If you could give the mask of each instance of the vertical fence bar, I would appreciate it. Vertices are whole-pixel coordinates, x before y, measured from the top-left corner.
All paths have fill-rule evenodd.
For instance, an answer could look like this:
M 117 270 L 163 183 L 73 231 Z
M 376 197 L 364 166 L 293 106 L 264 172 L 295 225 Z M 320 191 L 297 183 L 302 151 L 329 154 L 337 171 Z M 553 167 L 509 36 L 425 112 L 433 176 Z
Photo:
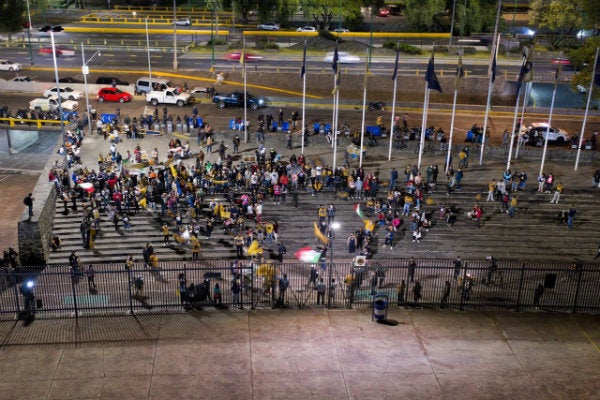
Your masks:
M 71 283 L 73 299 L 73 304 L 75 315 L 76 320 L 78 320 L 78 308 L 75 284 L 75 280 L 80 278 L 75 275 L 77 271 L 73 270 L 71 272 Z
M 571 313 L 575 314 L 577 310 L 577 305 L 579 297 L 579 293 L 581 286 L 582 274 L 584 269 L 583 266 L 577 270 L 577 280 L 574 298 Z
M 131 273 L 131 269 L 127 267 L 127 277 L 128 281 L 127 284 L 129 299 L 129 307 L 131 315 L 134 315 L 133 307 L 133 303 L 132 288 L 131 289 L 132 284 Z
M 16 273 L 15 271 L 11 271 L 10 276 L 11 276 L 11 280 L 14 287 L 15 302 L 16 312 L 16 318 L 19 319 L 20 309 L 19 293 L 18 286 L 17 282 L 18 284 Z
M 520 310 L 522 294 L 524 282 L 525 268 L 526 264 L 522 263 L 521 271 L 520 276 L 518 293 L 516 307 L 516 311 L 518 312 L 522 310 Z

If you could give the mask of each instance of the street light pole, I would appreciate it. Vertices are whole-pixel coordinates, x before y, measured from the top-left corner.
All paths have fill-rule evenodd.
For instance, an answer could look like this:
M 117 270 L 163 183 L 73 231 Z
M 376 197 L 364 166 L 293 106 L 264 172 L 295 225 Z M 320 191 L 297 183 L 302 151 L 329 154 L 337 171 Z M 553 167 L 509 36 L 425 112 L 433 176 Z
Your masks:
M 87 76 L 89 74 L 89 70 L 88 63 L 97 55 L 101 55 L 100 50 L 96 51 L 90 58 L 89 60 L 85 61 L 85 55 L 84 44 L 85 43 L 81 42 L 82 60 L 82 72 L 84 79 L 84 86 L 86 101 L 86 111 L 88 116 L 88 120 L 89 134 L 91 137 L 92 133 L 91 115 L 90 108 L 88 89 Z
M 65 130 L 64 123 L 64 118 L 62 106 L 62 98 L 60 89 L 57 63 L 56 46 L 55 48 L 54 32 L 50 29 L 50 34 L 52 51 L 52 55 L 55 78 L 55 82 L 57 91 L 58 112 L 59 112 L 60 123 L 62 139 L 64 154 L 64 167 L 68 175 L 69 168 L 68 159 L 68 154 L 66 146 Z M 70 176 L 68 180 L 70 187 Z
M 149 37 L 148 28 L 148 19 L 146 16 L 145 21 L 146 36 L 147 48 L 148 66 L 148 70 L 149 74 L 150 82 L 152 82 L 152 72 L 151 68 L 150 49 Z
M 27 0 L 26 3 L 27 7 L 28 23 L 27 31 L 28 39 L 29 55 L 30 61 L 30 65 L 34 65 L 32 53 L 31 38 L 31 20 L 30 7 L 29 0 Z
M 173 65 L 173 69 L 176 70 L 178 69 L 177 50 L 177 38 L 176 9 L 176 0 L 173 0 L 173 32 L 174 30 L 173 39 L 173 48 L 174 54 Z

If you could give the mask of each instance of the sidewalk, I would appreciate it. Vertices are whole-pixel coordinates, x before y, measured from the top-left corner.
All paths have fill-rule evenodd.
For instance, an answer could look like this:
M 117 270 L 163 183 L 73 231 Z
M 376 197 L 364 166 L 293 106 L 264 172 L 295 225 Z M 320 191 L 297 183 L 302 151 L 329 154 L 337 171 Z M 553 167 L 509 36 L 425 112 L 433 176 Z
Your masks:
M 537 399 L 596 399 L 600 397 L 600 384 L 596 376 L 600 368 L 600 317 L 583 315 L 464 312 L 423 310 L 394 310 L 387 317 L 400 323 L 396 327 L 371 322 L 371 311 L 309 311 L 295 310 L 213 313 L 196 312 L 188 314 L 82 319 L 37 320 L 27 327 L 9 320 L 0 323 L 0 399 L 248 399 Z

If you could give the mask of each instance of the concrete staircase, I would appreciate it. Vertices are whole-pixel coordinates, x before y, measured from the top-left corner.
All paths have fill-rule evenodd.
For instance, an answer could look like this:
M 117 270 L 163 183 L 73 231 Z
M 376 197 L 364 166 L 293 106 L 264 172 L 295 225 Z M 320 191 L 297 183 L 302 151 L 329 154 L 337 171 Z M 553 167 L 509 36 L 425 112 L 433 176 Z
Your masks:
M 476 172 L 476 167 L 468 169 L 469 175 L 480 176 L 476 182 L 463 181 L 462 189 L 447 196 L 443 184 L 435 192 L 424 196 L 428 203 L 422 207 L 432 218 L 433 226 L 420 243 L 413 243 L 407 217 L 403 217 L 403 223 L 396 235 L 393 250 L 383 245 L 385 233 L 383 228 L 376 228 L 377 244 L 373 247 L 374 259 L 392 259 L 409 257 L 447 259 L 460 255 L 464 258 L 483 258 L 492 253 L 497 259 L 530 260 L 564 260 L 569 262 L 576 257 L 585 259 L 595 255 L 600 235 L 600 225 L 592 221 L 600 219 L 600 210 L 597 206 L 597 189 L 583 189 L 565 194 L 559 205 L 548 203 L 552 195 L 535 192 L 537 184 L 530 182 L 526 191 L 517 193 L 518 205 L 513 219 L 500 209 L 501 202 L 485 202 L 489 171 Z M 67 264 L 70 251 L 77 250 L 82 263 L 94 262 L 123 264 L 128 255 L 132 254 L 137 260 L 142 260 L 142 248 L 148 242 L 152 243 L 160 261 L 191 259 L 191 248 L 185 246 L 180 249 L 171 239 L 171 246 L 164 248 L 161 229 L 163 219 L 157 214 L 143 212 L 131 215 L 132 231 L 116 230 L 104 217 L 94 250 L 83 250 L 79 228 L 83 215 L 81 210 L 64 215 L 62 202 L 58 202 L 53 231 L 62 238 L 62 249 L 51 254 L 48 264 L 53 265 Z M 317 245 L 311 222 L 317 220 L 318 205 L 334 204 L 337 210 L 335 219 L 341 226 L 332 245 L 336 261 L 350 260 L 354 255 L 347 252 L 346 237 L 364 224 L 354 211 L 354 206 L 358 200 L 341 198 L 334 193 L 319 193 L 314 197 L 302 190 L 298 196 L 298 208 L 293 207 L 291 195 L 284 204 L 274 204 L 271 198 L 264 200 L 264 220 L 278 221 L 280 237 L 288 249 L 286 259 L 292 260 L 294 251 L 301 247 Z M 216 224 L 211 240 L 201 236 L 200 260 L 220 260 L 235 258 L 233 236 L 224 232 L 222 226 Z M 477 201 L 476 194 L 482 191 L 482 199 L 478 202 L 484 209 L 481 227 L 476 227 L 465 215 Z M 440 203 L 457 209 L 457 221 L 453 228 L 437 218 Z M 577 208 L 574 230 L 560 224 L 558 216 L 561 210 L 567 210 L 572 204 Z M 265 252 L 276 252 L 277 244 L 265 244 Z M 167 217 L 164 221 L 174 228 L 174 218 Z M 379 191 L 379 197 L 384 197 L 385 187 Z M 214 195 L 224 201 L 223 195 Z M 205 203 L 212 197 L 206 196 Z M 186 207 L 182 200 L 180 207 Z

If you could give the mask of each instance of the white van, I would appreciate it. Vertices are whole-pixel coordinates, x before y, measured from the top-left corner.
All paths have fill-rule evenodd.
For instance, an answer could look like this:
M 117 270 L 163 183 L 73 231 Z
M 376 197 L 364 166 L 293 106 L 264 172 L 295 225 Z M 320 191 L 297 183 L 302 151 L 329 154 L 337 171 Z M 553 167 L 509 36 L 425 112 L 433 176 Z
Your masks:
M 138 79 L 136 83 L 136 94 L 140 95 L 143 94 L 147 94 L 154 90 L 155 91 L 162 91 L 173 86 L 169 80 L 162 78 L 156 78 L 144 77 Z

